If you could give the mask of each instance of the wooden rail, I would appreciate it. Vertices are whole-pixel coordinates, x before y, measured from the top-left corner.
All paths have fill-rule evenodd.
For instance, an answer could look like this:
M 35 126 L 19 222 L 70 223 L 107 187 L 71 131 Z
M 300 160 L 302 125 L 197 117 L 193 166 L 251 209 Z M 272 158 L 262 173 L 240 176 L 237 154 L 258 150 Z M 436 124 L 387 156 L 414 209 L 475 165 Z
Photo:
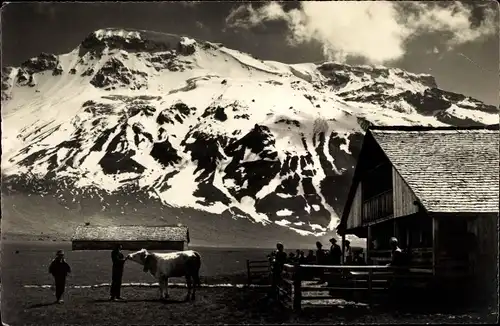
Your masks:
M 411 268 L 428 269 L 432 269 L 432 248 L 411 248 L 411 256 L 409 266 Z M 370 250 L 370 263 L 375 264 L 387 264 L 391 262 L 391 250 Z
M 381 218 L 392 215 L 394 210 L 393 203 L 393 191 L 394 190 L 390 189 L 374 196 L 364 201 L 362 207 L 362 219 L 363 223 L 372 222 Z
M 403 275 L 395 273 L 398 269 L 388 266 L 379 266 L 375 265 L 369 266 L 327 265 L 297 265 L 285 264 L 282 275 L 282 279 L 278 287 L 278 294 L 281 302 L 286 306 L 291 308 L 296 311 L 300 311 L 303 305 L 303 301 L 328 299 L 337 294 L 341 295 L 356 292 L 361 292 L 367 295 L 370 307 L 373 305 L 373 301 L 374 293 L 387 293 L 395 278 L 402 277 L 409 278 L 409 274 Z M 317 284 L 308 284 L 309 278 L 307 277 L 315 272 L 322 272 L 329 286 L 321 286 Z M 428 278 L 428 275 L 423 275 L 413 274 L 412 277 L 419 277 Z M 317 293 L 326 291 L 327 291 L 331 296 L 319 295 Z
M 265 278 L 269 279 L 271 271 L 271 265 L 269 261 L 270 260 L 264 260 L 254 261 L 248 260 L 246 261 L 247 269 L 247 283 L 248 285 L 253 284 L 254 279 L 255 280 L 261 280 Z

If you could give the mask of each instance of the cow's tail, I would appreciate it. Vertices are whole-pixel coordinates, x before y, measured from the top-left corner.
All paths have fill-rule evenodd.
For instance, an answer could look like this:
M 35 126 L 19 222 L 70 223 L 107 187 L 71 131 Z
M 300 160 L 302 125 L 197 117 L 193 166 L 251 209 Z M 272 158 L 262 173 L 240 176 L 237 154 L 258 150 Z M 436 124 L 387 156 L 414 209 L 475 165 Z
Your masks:
M 201 261 L 201 255 L 197 252 L 195 252 L 196 260 L 196 266 L 194 271 L 193 280 L 194 284 L 196 287 L 200 287 L 201 285 L 200 275 Z

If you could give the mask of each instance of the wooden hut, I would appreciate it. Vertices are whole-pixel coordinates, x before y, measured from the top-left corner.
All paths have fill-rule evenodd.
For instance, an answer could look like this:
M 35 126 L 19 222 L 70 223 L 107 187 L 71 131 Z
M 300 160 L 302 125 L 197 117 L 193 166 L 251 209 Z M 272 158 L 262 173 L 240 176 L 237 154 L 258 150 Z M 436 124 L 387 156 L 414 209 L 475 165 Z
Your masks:
M 459 277 L 471 277 L 476 281 L 483 280 L 482 285 L 491 287 L 497 279 L 499 192 L 499 130 L 496 126 L 463 128 L 451 127 L 372 127 L 366 132 L 346 204 L 337 230 L 340 235 L 353 234 L 367 239 L 367 262 L 373 264 L 386 264 L 390 259 L 389 239 L 393 236 L 399 239 L 400 247 L 411 252 L 411 269 L 429 273 L 435 279 L 448 279 Z
M 118 244 L 122 245 L 124 250 L 139 250 L 143 248 L 150 250 L 186 250 L 190 241 L 188 227 L 184 226 L 89 226 L 80 226 L 76 228 L 72 241 L 72 250 L 111 250 Z

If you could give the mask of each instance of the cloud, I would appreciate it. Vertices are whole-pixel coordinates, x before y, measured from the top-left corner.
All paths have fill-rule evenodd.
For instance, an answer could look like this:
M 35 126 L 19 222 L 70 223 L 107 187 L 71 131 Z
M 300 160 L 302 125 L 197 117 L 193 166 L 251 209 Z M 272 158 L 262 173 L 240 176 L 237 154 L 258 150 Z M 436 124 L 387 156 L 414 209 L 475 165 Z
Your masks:
M 249 4 L 240 5 L 227 16 L 226 23 L 227 27 L 248 29 L 273 21 L 285 21 L 289 31 L 288 39 L 291 44 L 298 44 L 314 40 L 322 44 L 325 57 L 344 62 L 349 56 L 362 57 L 372 63 L 382 63 L 399 59 L 404 56 L 406 43 L 414 37 L 427 33 L 441 33 L 448 48 L 476 40 L 496 32 L 496 12 L 493 8 L 485 7 L 481 8 L 482 23 L 472 25 L 473 9 L 458 2 L 437 3 L 373 1 L 353 2 L 355 1 L 317 2 L 301 2 L 300 8 L 285 11 L 279 3 L 271 2 L 257 8 Z
M 269 3 L 255 10 L 251 4 L 246 4 L 238 6 L 238 7 L 230 12 L 226 19 L 226 24 L 230 27 L 248 28 L 257 26 L 267 21 L 278 20 L 288 20 L 288 15 L 292 14 L 295 10 L 286 13 L 281 6 L 281 5 L 275 2 L 269 2 Z
M 412 4 L 417 8 L 417 13 L 413 13 L 406 17 L 406 25 L 413 31 L 426 32 L 435 32 L 448 33 L 450 36 L 447 41 L 449 48 L 479 39 L 484 36 L 491 35 L 497 32 L 497 15 L 493 8 L 483 7 L 482 15 L 482 23 L 474 27 L 472 23 L 473 15 L 473 8 L 466 6 L 460 2 L 454 2 L 445 6 L 434 5 L 416 2 Z

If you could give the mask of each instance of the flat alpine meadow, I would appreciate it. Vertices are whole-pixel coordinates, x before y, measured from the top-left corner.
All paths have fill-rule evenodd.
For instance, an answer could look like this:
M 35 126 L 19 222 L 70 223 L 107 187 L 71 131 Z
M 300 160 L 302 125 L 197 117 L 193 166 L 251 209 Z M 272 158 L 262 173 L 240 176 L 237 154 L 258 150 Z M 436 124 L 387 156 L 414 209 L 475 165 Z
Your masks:
M 295 313 L 275 302 L 267 300 L 267 288 L 246 288 L 241 286 L 246 282 L 246 259 L 257 260 L 264 258 L 268 250 L 258 249 L 192 248 L 201 253 L 203 264 L 201 271 L 203 286 L 197 290 L 196 300 L 192 302 L 184 301 L 186 289 L 176 286 L 169 288 L 170 299 L 165 302 L 158 300 L 158 287 L 154 284 L 155 279 L 143 272 L 137 264 L 126 265 L 124 275 L 122 292 L 125 302 L 108 302 L 111 273 L 110 253 L 106 251 L 70 251 L 70 243 L 29 241 L 2 241 L 2 321 L 10 325 L 59 325 L 63 324 L 82 325 L 110 325 L 197 324 L 238 324 L 242 323 L 259 324 L 302 324 L 319 323 L 326 324 L 393 323 L 476 323 L 495 322 L 497 316 L 492 310 L 484 311 L 433 313 L 423 313 L 385 309 L 381 307 L 369 310 L 366 305 L 342 302 L 323 308 L 309 308 L 300 313 Z M 59 248 L 66 251 L 66 257 L 73 270 L 73 275 L 68 278 L 64 304 L 55 304 L 51 278 L 46 271 L 54 253 Z M 171 283 L 184 283 L 184 279 L 170 279 Z

